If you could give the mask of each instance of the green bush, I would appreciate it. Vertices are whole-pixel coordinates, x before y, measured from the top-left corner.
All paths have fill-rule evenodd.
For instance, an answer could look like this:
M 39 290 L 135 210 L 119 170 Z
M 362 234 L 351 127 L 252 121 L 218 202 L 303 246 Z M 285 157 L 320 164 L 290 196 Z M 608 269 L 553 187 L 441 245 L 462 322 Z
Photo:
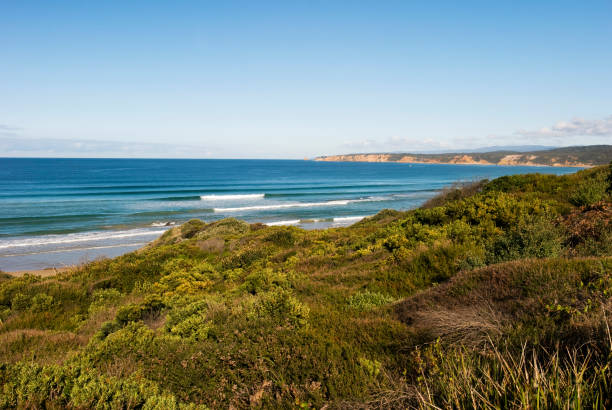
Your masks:
M 294 245 L 297 238 L 291 227 L 285 228 L 287 227 L 281 227 L 283 228 L 278 228 L 273 232 L 266 237 L 265 240 L 273 243 L 278 246 L 287 247 Z
M 560 230 L 550 218 L 534 216 L 527 216 L 519 221 L 517 225 L 509 229 L 502 235 L 492 241 L 487 250 L 487 255 L 488 263 L 496 263 L 504 261 L 526 258 L 541 258 L 552 257 L 560 255 L 562 248 L 563 238 Z
M 308 325 L 309 312 L 309 308 L 305 305 L 297 300 L 289 291 L 282 289 L 274 289 L 261 295 L 250 310 L 248 315 L 251 319 L 270 320 L 282 324 L 298 327 L 302 327 Z
M 27 295 L 19 292 L 14 295 L 11 302 L 11 307 L 13 310 L 22 311 L 28 309 L 31 303 L 31 298 Z
M 386 295 L 376 292 L 366 290 L 357 293 L 348 298 L 348 304 L 350 308 L 360 311 L 368 311 L 380 306 L 393 302 L 394 299 L 390 296 Z
M 180 230 L 182 237 L 186 238 L 190 238 L 194 236 L 206 226 L 206 224 L 200 220 L 196 219 L 193 219 L 185 223 L 180 226 Z
M 240 287 L 251 294 L 255 294 L 270 290 L 276 287 L 283 288 L 290 288 L 290 283 L 286 274 L 281 272 L 275 271 L 270 268 L 264 268 L 262 269 L 258 269 L 246 276 L 243 285 Z
M 169 312 L 165 326 L 165 330 L 171 334 L 186 338 L 190 338 L 194 340 L 205 340 L 208 336 L 212 328 L 212 322 L 207 319 L 206 315 L 209 305 L 209 300 L 200 300 L 190 303 L 185 306 L 172 309 Z
M 570 202 L 576 206 L 587 206 L 603 200 L 607 197 L 606 193 L 608 186 L 605 174 L 600 173 L 587 180 L 580 183 L 573 192 L 570 197 Z
M 141 303 L 125 305 L 118 310 L 115 319 L 119 324 L 124 325 L 131 322 L 135 322 L 154 317 L 158 315 L 164 306 L 163 302 L 158 297 L 152 296 L 146 298 L 144 302 Z
M 122 299 L 124 295 L 116 289 L 112 288 L 108 289 L 96 289 L 92 294 L 92 301 L 89 308 L 89 312 L 93 313 L 105 308 L 116 304 Z
M 33 312 L 37 312 L 37 313 L 49 311 L 53 307 L 54 301 L 53 296 L 44 293 L 40 293 L 36 295 L 31 299 L 31 303 L 30 310 Z

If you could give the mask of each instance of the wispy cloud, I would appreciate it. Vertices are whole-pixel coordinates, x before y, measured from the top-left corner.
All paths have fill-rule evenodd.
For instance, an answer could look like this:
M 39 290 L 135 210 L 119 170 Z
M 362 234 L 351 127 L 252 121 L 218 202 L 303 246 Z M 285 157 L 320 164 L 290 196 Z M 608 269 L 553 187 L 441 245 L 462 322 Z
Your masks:
M 451 145 L 445 142 L 431 138 L 425 138 L 421 139 L 396 136 L 391 137 L 382 139 L 368 139 L 357 141 L 346 141 L 342 144 L 341 149 L 348 150 L 352 152 L 394 151 L 414 151 L 449 149 Z
M 549 127 L 545 127 L 534 131 L 524 130 L 520 130 L 514 133 L 514 135 L 525 138 L 547 138 L 559 140 L 564 140 L 573 137 L 603 137 L 612 138 L 612 115 L 605 118 L 597 120 L 591 120 L 580 118 L 575 118 L 569 121 L 561 121 Z
M 406 152 L 420 152 L 463 151 L 493 146 L 513 146 L 534 145 L 557 146 L 600 144 L 612 144 L 612 114 L 602 119 L 592 120 L 577 118 L 567 121 L 560 121 L 553 125 L 536 130 L 526 130 L 522 129 L 509 134 L 451 138 L 446 137 L 438 139 L 430 138 L 395 137 L 376 139 L 368 139 L 356 141 L 347 141 L 338 148 L 339 153 L 356 152 L 391 152 L 395 151 Z
M 182 145 L 162 144 L 129 143 L 83 140 L 74 140 L 30 138 L 7 136 L 0 138 L 0 155 L 7 157 L 102 157 L 110 158 L 115 157 L 146 158 L 208 158 L 215 154 L 207 147 Z
M 19 135 L 19 131 L 21 131 L 21 128 L 10 126 L 6 124 L 0 124 L 0 136 L 15 136 Z

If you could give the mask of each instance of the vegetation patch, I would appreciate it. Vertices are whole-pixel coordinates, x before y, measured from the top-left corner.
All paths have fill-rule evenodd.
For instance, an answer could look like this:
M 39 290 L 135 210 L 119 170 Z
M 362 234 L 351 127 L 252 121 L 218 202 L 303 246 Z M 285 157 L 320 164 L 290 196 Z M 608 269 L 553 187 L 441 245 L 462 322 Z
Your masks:
M 229 219 L 209 223 L 193 220 L 173 228 L 149 246 L 117 258 L 92 262 L 78 269 L 49 278 L 0 276 L 0 408 L 127 408 L 149 409 L 252 408 L 611 408 L 612 224 L 612 168 L 605 166 L 562 176 L 533 174 L 512 176 L 451 187 L 424 207 L 409 211 L 385 210 L 350 227 L 308 231 L 293 227 L 271 227 Z

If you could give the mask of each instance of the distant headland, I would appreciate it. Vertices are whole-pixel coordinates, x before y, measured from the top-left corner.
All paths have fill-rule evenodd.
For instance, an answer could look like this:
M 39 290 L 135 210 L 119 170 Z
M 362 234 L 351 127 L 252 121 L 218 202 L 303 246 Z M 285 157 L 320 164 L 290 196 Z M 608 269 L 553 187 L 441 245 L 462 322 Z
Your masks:
M 577 146 L 525 152 L 509 150 L 503 150 L 487 152 L 419 154 L 409 153 L 369 153 L 323 156 L 315 157 L 314 161 L 361 162 L 387 162 L 410 163 L 443 164 L 469 164 L 519 166 L 544 166 L 567 167 L 590 167 L 607 164 L 612 160 L 612 145 L 594 145 L 590 146 Z

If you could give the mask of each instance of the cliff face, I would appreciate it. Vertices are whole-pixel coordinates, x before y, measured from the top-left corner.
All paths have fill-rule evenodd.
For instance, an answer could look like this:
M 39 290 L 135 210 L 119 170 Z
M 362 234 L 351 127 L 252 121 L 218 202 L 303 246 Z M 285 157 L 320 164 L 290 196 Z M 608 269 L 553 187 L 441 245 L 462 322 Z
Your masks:
M 396 154 L 384 153 L 356 154 L 325 156 L 315 158 L 315 161 L 360 162 L 388 162 L 442 164 L 471 164 L 517 166 L 544 166 L 567 167 L 590 167 L 609 163 L 612 159 L 612 146 L 588 146 L 586 147 L 569 147 L 550 150 L 521 153 L 508 151 L 501 151 L 482 153 L 419 154 Z

